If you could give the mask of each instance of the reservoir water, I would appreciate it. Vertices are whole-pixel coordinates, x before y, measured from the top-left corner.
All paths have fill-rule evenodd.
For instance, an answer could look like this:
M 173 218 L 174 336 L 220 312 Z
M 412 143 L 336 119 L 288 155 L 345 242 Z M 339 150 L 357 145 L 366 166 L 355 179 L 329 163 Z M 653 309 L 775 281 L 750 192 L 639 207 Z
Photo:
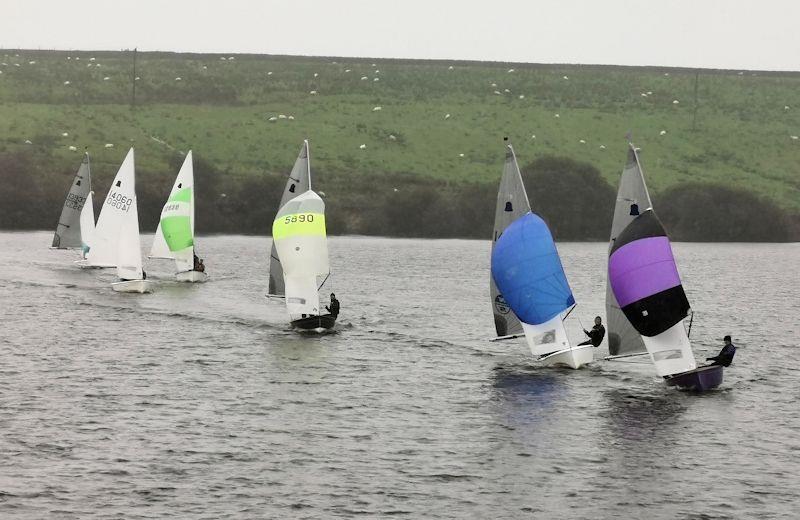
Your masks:
M 536 367 L 522 339 L 490 344 L 494 329 L 487 293 L 489 241 L 333 237 L 330 241 L 333 288 L 342 304 L 338 334 L 308 338 L 289 331 L 283 302 L 265 299 L 270 238 L 231 236 L 199 237 L 198 246 L 212 280 L 203 285 L 173 283 L 169 262 L 147 262 L 148 278 L 159 282 L 153 295 L 112 293 L 113 270 L 77 270 L 73 251 L 48 251 L 52 233 L 0 233 L 0 518 L 67 518 L 410 518 L 675 519 L 796 518 L 800 495 L 800 394 L 797 341 L 800 332 L 800 244 L 673 244 L 695 319 L 691 333 L 698 360 L 717 353 L 727 332 L 740 349 L 720 389 L 700 396 L 665 387 L 646 359 L 596 363 L 578 371 Z M 579 307 L 566 322 L 573 340 L 596 314 L 604 315 L 606 243 L 563 243 L 558 246 Z M 605 342 L 595 357 L 607 354 Z

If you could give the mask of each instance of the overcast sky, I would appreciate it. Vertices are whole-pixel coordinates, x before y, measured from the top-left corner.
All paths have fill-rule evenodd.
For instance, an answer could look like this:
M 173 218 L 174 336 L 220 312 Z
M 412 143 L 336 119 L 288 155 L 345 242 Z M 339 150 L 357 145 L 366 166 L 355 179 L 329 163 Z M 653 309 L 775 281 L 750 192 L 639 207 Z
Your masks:
M 260 0 L 48 0 L 0 0 L 0 47 L 96 50 L 134 48 L 153 50 L 308 55 L 490 60 L 524 62 L 683 66 L 710 68 L 800 70 L 800 0 L 493 0 Z

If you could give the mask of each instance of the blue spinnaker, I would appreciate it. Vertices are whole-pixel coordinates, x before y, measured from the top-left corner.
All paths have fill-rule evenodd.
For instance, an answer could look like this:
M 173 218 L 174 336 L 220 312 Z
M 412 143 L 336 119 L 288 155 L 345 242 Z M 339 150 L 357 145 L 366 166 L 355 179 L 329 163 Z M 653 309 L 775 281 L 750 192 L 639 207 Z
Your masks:
M 538 215 L 527 213 L 508 226 L 496 243 L 491 258 L 491 269 L 495 282 L 506 301 L 514 312 L 523 322 L 534 325 L 545 323 L 576 303 L 562 266 L 553 238 L 547 225 Z

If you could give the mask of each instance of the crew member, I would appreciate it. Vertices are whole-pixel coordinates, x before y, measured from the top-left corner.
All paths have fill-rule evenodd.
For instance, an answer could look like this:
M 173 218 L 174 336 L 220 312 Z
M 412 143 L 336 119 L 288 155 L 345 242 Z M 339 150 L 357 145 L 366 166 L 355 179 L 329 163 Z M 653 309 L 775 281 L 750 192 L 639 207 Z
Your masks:
M 340 302 L 336 298 L 334 293 L 330 293 L 330 304 L 325 308 L 334 319 L 338 316 L 340 309 Z
M 731 335 L 726 335 L 723 339 L 725 343 L 722 349 L 718 355 L 705 359 L 708 361 L 712 361 L 711 365 L 720 365 L 726 367 L 730 366 L 736 352 L 736 347 L 732 344 Z
M 601 343 L 605 335 L 605 329 L 602 324 L 602 320 L 600 316 L 596 316 L 594 320 L 594 325 L 591 331 L 583 330 L 585 334 L 590 338 L 583 342 L 578 344 L 579 346 L 588 345 L 592 345 L 597 348 Z

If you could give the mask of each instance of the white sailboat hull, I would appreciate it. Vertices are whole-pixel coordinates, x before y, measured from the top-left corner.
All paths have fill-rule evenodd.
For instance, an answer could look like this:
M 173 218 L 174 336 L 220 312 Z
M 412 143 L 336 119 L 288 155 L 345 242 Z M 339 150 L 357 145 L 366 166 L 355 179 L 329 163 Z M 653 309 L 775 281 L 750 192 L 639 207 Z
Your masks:
M 184 271 L 176 274 L 176 279 L 178 282 L 199 283 L 203 283 L 207 281 L 209 277 L 205 272 L 193 271 Z
M 111 284 L 113 290 L 117 292 L 132 293 L 138 293 L 140 294 L 152 292 L 152 282 L 148 280 L 127 280 L 125 281 L 115 282 Z
M 594 347 L 591 345 L 573 347 L 552 353 L 539 358 L 539 362 L 544 366 L 566 366 L 574 369 L 578 369 L 594 360 Z

